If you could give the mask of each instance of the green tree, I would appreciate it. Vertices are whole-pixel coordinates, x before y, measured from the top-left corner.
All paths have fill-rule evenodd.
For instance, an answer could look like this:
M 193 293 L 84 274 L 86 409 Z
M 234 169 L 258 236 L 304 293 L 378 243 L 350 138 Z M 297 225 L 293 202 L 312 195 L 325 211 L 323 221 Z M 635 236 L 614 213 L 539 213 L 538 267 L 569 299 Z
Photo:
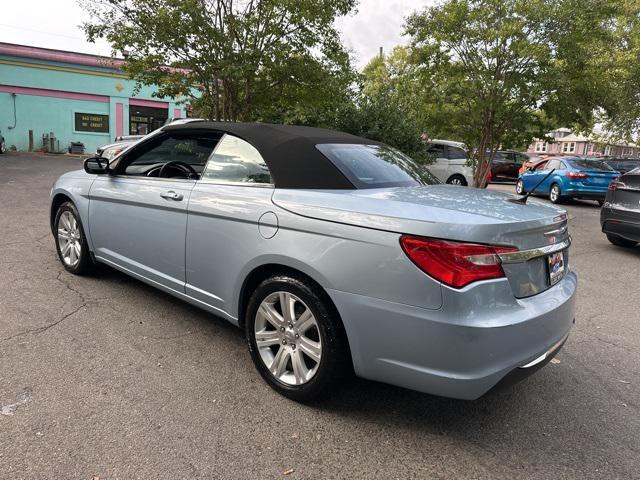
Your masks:
M 423 87 L 420 96 L 423 101 L 421 118 L 424 125 L 431 126 L 433 133 L 439 136 L 444 134 L 462 141 L 467 145 L 470 161 L 474 169 L 474 186 L 485 186 L 493 157 L 500 146 L 523 145 L 535 136 L 542 137 L 552 123 L 558 122 L 588 128 L 593 122 L 595 109 L 604 103 L 608 89 L 607 79 L 602 77 L 603 54 L 612 35 L 609 21 L 615 10 L 614 1 L 594 0 L 450 0 L 411 16 L 407 22 L 407 32 L 411 37 L 412 59 Z
M 81 4 L 90 14 L 92 20 L 82 25 L 89 41 L 104 37 L 115 51 L 128 52 L 124 69 L 141 84 L 159 85 L 158 96 L 186 96 L 196 112 L 208 118 L 222 120 L 300 120 L 304 123 L 320 123 L 345 96 L 353 77 L 351 66 L 333 24 L 335 17 L 351 12 L 356 0 L 183 0 L 81 0 Z
M 415 113 L 419 110 L 414 103 L 417 98 L 415 91 L 415 78 L 412 72 L 413 66 L 408 60 L 409 50 L 405 47 L 396 47 L 388 57 L 377 56 L 365 67 L 359 78 L 359 84 L 352 102 L 345 103 L 338 112 L 335 127 L 341 130 L 375 140 L 381 141 L 395 147 L 419 161 L 427 163 L 426 149 L 421 138 L 423 131 Z

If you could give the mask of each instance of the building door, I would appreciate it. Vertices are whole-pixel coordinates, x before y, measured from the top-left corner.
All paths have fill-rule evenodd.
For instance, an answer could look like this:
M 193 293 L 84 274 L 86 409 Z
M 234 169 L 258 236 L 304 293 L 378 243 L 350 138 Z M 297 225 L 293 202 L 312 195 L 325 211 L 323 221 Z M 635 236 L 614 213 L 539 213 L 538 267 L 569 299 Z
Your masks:
M 130 135 L 145 135 L 163 126 L 167 120 L 168 116 L 168 109 L 164 108 L 160 108 L 137 106 L 130 106 Z

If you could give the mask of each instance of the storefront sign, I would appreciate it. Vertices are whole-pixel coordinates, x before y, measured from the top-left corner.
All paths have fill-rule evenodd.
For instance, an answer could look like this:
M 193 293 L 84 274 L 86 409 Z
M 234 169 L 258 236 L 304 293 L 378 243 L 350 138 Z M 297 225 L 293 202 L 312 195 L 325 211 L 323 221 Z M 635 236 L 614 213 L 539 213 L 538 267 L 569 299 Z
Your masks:
M 75 131 L 93 132 L 102 133 L 109 133 L 109 115 L 82 113 L 75 112 Z

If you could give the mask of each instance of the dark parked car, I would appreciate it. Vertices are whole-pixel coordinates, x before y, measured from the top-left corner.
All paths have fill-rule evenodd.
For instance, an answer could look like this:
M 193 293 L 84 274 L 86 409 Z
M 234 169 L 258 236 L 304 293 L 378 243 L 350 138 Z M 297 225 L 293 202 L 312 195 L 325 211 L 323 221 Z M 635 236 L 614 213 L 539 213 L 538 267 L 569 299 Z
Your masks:
M 601 213 L 600 219 L 602 230 L 606 235 L 609 241 L 615 245 L 625 247 L 635 247 L 640 241 L 640 167 L 612 181 L 609 186 Z
M 519 176 L 519 170 L 525 162 L 529 160 L 529 156 L 525 154 L 513 151 L 497 151 L 493 160 L 491 170 L 491 182 L 516 182 Z
M 640 159 L 607 159 L 603 161 L 615 170 L 623 174 L 640 167 Z

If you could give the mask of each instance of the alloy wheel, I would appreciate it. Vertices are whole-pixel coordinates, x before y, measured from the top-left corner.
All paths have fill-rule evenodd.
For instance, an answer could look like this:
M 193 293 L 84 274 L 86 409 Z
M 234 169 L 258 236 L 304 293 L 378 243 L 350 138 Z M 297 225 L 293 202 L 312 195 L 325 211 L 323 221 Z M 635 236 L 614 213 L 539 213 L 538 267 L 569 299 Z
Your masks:
M 254 334 L 259 356 L 273 377 L 288 385 L 301 385 L 310 381 L 318 370 L 322 354 L 322 348 L 317 320 L 311 310 L 301 299 L 289 292 L 279 291 L 270 294 L 261 303 L 256 313 L 255 320 Z
M 559 200 L 560 194 L 560 190 L 558 186 L 554 184 L 551 188 L 550 193 L 550 200 L 554 203 L 555 203 Z
M 524 193 L 524 189 L 522 180 L 519 180 L 516 185 L 516 193 L 520 195 L 523 195 Z
M 58 232 L 57 234 L 60 253 L 63 260 L 66 265 L 73 268 L 78 264 L 81 258 L 82 248 L 82 242 L 79 224 L 73 214 L 69 211 L 64 211 L 60 216 L 58 222 Z

